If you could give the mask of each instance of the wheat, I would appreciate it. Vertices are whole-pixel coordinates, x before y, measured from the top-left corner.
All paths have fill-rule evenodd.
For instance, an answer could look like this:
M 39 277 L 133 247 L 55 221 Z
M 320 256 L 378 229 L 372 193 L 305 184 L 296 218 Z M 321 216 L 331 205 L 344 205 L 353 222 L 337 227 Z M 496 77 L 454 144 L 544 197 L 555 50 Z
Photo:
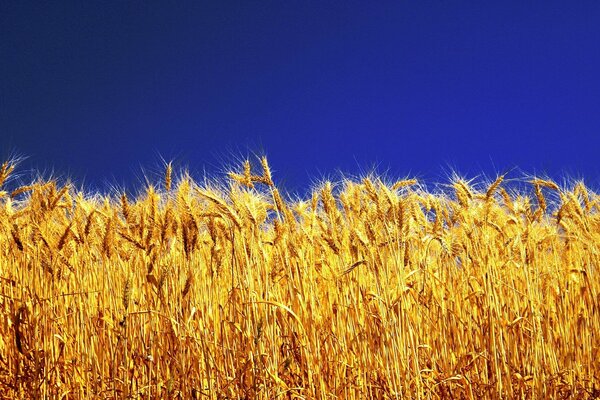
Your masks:
M 557 184 L 549 180 L 542 179 L 538 178 L 537 178 L 530 181 L 531 184 L 539 186 L 548 188 L 556 191 L 560 191 L 560 189 Z
M 172 179 L 172 164 L 173 163 L 169 162 L 166 167 L 165 174 L 165 189 L 168 193 L 169 192 L 171 191 Z
M 0 165 L 0 314 L 0 393 L 7 398 L 206 398 L 307 399 L 594 398 L 600 391 L 599 349 L 593 333 L 600 330 L 598 266 L 600 262 L 600 197 L 579 181 L 571 191 L 549 180 L 499 176 L 480 193 L 479 183 L 453 177 L 448 190 L 428 191 L 425 184 L 409 178 L 388 184 L 375 174 L 359 180 L 345 178 L 339 183 L 325 182 L 297 201 L 276 185 L 267 158 L 260 158 L 257 173 L 248 159 L 223 183 L 198 184 L 187 174 L 173 182 L 173 168 L 168 162 L 162 183 L 147 186 L 143 195 L 130 200 L 125 194 L 111 198 L 72 192 L 72 185 L 43 179 L 13 188 L 11 162 Z M 533 184 L 512 187 L 512 182 Z
M 457 199 L 461 207 L 465 208 L 469 206 L 469 202 L 473 197 L 473 193 L 470 188 L 468 184 L 463 180 L 459 178 L 453 185 Z
M 5 182 L 12 172 L 14 171 L 15 165 L 9 161 L 5 161 L 0 168 L 0 187 L 2 187 Z
M 394 190 L 398 190 L 402 188 L 412 186 L 417 184 L 419 182 L 415 179 L 404 179 L 406 180 L 401 180 L 392 185 L 392 189 Z
M 486 193 L 486 200 L 490 200 L 503 181 L 505 177 L 505 175 L 500 175 L 489 187 Z

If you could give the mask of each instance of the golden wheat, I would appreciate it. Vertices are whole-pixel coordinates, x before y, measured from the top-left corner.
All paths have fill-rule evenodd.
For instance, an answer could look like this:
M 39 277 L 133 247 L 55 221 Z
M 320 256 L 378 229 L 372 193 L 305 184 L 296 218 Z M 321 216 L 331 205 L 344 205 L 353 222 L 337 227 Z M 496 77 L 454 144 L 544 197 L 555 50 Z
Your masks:
M 52 179 L 9 188 L 14 165 L 8 161 L 0 166 L 0 183 L 9 195 L 0 196 L 0 394 L 6 398 L 103 398 L 312 399 L 597 398 L 600 394 L 600 345 L 594 333 L 600 331 L 600 279 L 600 229 L 599 196 L 579 181 L 571 191 L 549 180 L 531 179 L 534 194 L 507 189 L 504 174 L 483 189 L 463 179 L 454 179 L 451 193 L 430 193 L 410 178 L 389 185 L 377 177 L 323 183 L 304 200 L 290 201 L 276 186 L 266 158 L 260 158 L 258 175 L 248 160 L 222 184 L 200 186 L 185 174 L 174 180 L 171 163 L 167 164 L 162 187 L 149 185 L 138 198 L 88 196 Z M 546 198 L 542 190 L 551 189 L 556 196 Z

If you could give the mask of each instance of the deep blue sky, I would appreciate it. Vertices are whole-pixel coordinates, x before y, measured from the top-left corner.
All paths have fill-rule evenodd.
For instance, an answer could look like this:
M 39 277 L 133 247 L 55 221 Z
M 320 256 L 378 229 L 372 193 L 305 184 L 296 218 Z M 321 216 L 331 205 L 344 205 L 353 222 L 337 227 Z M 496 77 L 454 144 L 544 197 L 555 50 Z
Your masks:
M 340 170 L 353 173 L 376 165 L 396 176 L 411 174 L 440 180 L 450 166 L 466 174 L 491 173 L 516 166 L 527 172 L 582 176 L 592 185 L 600 186 L 600 2 L 421 2 L 329 2 L 325 1 L 231 2 L 11 2 L 0 2 L 0 156 L 14 151 L 29 157 L 24 166 L 54 171 L 91 184 L 132 182 L 142 166 L 152 171 L 160 164 L 159 154 L 202 175 L 202 170 L 216 171 L 236 155 L 254 151 L 267 153 L 279 180 L 292 189 L 302 189 L 312 181 Z

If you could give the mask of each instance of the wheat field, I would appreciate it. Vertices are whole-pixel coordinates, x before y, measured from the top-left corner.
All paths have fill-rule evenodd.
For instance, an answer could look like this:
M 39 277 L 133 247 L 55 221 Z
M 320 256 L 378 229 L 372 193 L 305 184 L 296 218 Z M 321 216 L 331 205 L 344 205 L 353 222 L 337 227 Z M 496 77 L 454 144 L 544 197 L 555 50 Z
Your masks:
M 456 178 L 432 192 L 412 178 L 395 182 L 374 175 L 319 184 L 306 199 L 294 199 L 278 191 L 265 158 L 245 163 L 226 176 L 200 184 L 168 164 L 163 178 L 141 189 L 139 196 L 90 194 L 55 179 L 38 179 L 26 185 L 15 185 L 13 162 L 3 163 L 0 173 L 0 395 L 5 398 L 60 399 L 114 398 L 156 399 L 429 399 L 530 398 L 583 399 L 600 397 L 600 279 L 600 197 L 580 182 L 560 186 L 552 181 L 532 177 L 506 183 L 504 175 L 485 183 Z

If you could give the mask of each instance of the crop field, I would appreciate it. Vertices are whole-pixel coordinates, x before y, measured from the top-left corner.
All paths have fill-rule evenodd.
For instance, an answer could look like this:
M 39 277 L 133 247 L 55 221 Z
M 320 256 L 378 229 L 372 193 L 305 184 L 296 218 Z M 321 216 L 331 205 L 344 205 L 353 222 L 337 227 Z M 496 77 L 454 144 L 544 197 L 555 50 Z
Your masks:
M 486 182 L 452 178 L 432 191 L 415 179 L 393 181 L 373 175 L 320 183 L 306 199 L 293 199 L 277 189 L 265 158 L 244 162 L 228 175 L 198 182 L 166 165 L 164 176 L 140 188 L 139 195 L 87 193 L 68 182 L 42 178 L 21 186 L 11 161 L 0 168 L 0 394 L 3 398 L 60 399 L 114 398 L 119 399 L 434 399 L 525 398 L 588 399 L 600 397 L 600 197 L 580 182 L 561 185 L 543 178 L 499 176 Z

